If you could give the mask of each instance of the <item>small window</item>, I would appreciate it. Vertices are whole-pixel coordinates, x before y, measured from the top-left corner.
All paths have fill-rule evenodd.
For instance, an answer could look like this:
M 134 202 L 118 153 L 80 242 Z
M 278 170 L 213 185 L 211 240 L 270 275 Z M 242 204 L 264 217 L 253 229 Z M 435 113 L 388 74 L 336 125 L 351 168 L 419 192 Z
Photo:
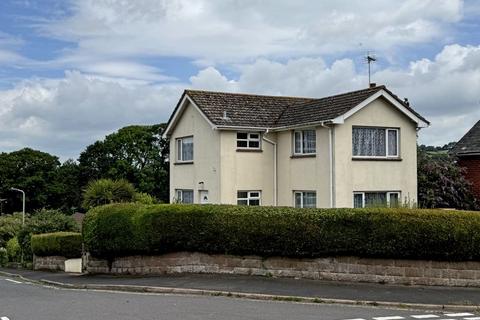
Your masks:
M 193 190 L 189 189 L 177 189 L 176 192 L 176 202 L 185 204 L 189 204 L 193 203 Z
M 238 132 L 237 133 L 237 148 L 244 149 L 260 149 L 260 134 L 258 133 Z
M 295 155 L 308 154 L 316 154 L 316 130 L 300 130 L 298 131 L 294 131 L 294 143 L 293 141 L 294 153 Z
M 295 191 L 294 193 L 294 197 L 295 207 L 298 208 L 316 208 L 316 192 L 314 191 Z
M 398 143 L 399 129 L 384 128 L 366 127 L 363 128 L 357 127 L 352 128 L 352 153 L 354 157 L 399 157 Z
M 238 191 L 237 194 L 237 204 L 240 205 L 259 206 L 261 203 L 261 192 L 259 191 Z
M 400 192 L 354 192 L 353 197 L 353 204 L 354 208 L 375 207 L 398 207 L 400 203 Z
M 180 162 L 188 162 L 193 161 L 193 137 L 191 136 L 189 137 L 180 138 L 176 139 L 177 155 L 177 161 Z

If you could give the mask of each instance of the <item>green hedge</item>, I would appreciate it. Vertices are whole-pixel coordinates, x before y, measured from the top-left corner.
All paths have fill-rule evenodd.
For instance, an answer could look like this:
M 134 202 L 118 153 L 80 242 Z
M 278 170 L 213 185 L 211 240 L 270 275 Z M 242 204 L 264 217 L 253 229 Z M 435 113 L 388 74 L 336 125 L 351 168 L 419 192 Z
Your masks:
M 93 209 L 87 214 L 83 224 L 83 235 L 86 248 L 93 256 L 108 258 L 136 254 L 155 254 L 179 251 L 195 251 L 209 253 L 270 256 L 309 257 L 352 255 L 366 257 L 454 260 L 480 260 L 480 213 L 476 212 L 409 209 L 398 208 L 392 209 L 381 208 L 363 209 L 301 209 L 278 207 L 259 207 L 212 205 L 160 205 L 114 204 Z
M 53 233 L 49 233 L 36 235 L 31 236 L 31 245 L 33 253 L 38 256 L 63 256 L 69 258 L 77 258 L 81 257 L 82 251 L 82 236 L 80 233 L 70 232 L 57 232 Z

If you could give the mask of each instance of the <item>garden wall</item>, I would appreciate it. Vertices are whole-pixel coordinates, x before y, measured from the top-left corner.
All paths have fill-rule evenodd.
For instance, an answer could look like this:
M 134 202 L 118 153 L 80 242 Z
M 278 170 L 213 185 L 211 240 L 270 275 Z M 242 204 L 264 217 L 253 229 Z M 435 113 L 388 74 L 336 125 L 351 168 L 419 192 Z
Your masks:
M 421 260 L 381 259 L 348 257 L 304 259 L 283 258 L 277 257 L 263 258 L 256 256 L 211 255 L 201 253 L 180 252 L 154 256 L 130 256 L 114 258 L 110 266 L 107 260 L 93 258 L 88 254 L 84 256 L 84 263 L 85 271 L 91 273 L 144 275 L 186 273 L 230 274 L 284 277 L 340 281 L 366 282 L 411 285 L 460 286 L 480 287 L 480 262 L 445 262 Z
M 33 269 L 36 270 L 60 271 L 65 271 L 65 261 L 68 259 L 62 256 L 38 256 L 34 255 L 33 260 Z

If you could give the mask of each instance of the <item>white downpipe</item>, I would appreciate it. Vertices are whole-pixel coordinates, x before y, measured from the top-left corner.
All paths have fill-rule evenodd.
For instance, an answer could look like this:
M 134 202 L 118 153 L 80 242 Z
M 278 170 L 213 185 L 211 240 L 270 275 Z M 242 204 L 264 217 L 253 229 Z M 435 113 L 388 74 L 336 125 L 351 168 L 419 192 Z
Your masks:
M 265 135 L 269 133 L 269 132 L 268 128 L 265 133 L 262 137 L 263 140 L 273 145 L 274 161 L 273 165 L 274 167 L 273 187 L 274 199 L 274 206 L 277 206 L 277 143 L 265 137 Z
M 329 134 L 329 169 L 330 199 L 330 208 L 334 208 L 333 199 L 334 195 L 333 172 L 333 141 L 332 136 L 333 134 L 331 126 L 327 126 L 323 123 L 322 122 L 321 126 L 327 128 L 328 128 Z

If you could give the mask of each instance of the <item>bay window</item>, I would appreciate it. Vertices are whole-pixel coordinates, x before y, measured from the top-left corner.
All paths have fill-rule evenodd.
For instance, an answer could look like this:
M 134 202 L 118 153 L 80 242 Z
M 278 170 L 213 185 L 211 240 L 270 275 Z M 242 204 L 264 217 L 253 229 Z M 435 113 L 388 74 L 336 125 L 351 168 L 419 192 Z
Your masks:
M 393 128 L 360 127 L 354 127 L 352 130 L 352 149 L 353 157 L 362 158 L 360 157 L 394 158 L 399 156 L 399 129 Z

